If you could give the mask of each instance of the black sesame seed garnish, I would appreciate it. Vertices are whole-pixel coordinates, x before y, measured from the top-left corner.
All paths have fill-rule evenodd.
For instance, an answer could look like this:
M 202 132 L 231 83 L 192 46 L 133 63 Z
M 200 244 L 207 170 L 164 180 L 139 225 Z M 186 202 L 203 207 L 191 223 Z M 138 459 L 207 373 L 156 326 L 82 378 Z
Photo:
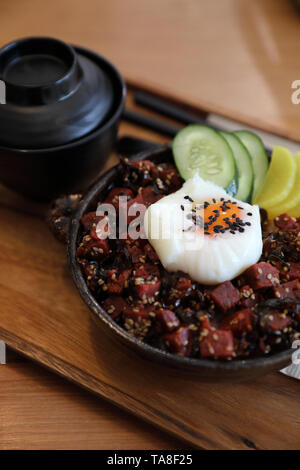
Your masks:
M 180 206 L 182 211 L 184 211 L 184 206 L 182 205 Z
M 190 196 L 186 195 L 185 197 L 184 195 L 184 199 L 188 200 L 193 203 L 194 201 Z

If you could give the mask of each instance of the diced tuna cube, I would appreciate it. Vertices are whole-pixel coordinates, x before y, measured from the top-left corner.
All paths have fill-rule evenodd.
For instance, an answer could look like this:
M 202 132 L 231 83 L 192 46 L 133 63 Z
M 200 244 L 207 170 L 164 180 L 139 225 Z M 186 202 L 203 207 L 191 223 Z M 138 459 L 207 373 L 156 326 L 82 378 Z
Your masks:
M 127 225 L 146 211 L 146 208 L 141 194 L 139 194 L 134 198 L 132 199 L 128 202 L 127 207 L 128 212 L 124 215 L 124 219 L 125 218 L 127 214 Z
M 290 280 L 299 280 L 300 278 L 300 263 L 290 262 L 289 263 L 289 270 L 286 274 L 287 279 Z
M 246 309 L 240 310 L 229 315 L 225 317 L 222 323 L 222 329 L 230 330 L 236 335 L 242 335 L 246 334 L 253 329 L 252 322 L 252 316 L 253 312 L 250 308 Z
M 79 246 L 77 249 L 77 256 L 80 257 L 85 257 L 89 256 L 94 259 L 96 258 L 96 259 L 104 255 L 108 254 L 109 250 L 108 240 L 97 239 L 99 240 L 93 240 L 90 236 L 86 236 L 90 238 L 87 242 L 83 241 Z M 86 240 L 86 237 L 84 237 L 84 240 Z
M 102 306 L 105 311 L 114 319 L 118 318 L 122 313 L 127 306 L 127 304 L 123 297 L 119 296 L 115 295 L 117 296 L 111 296 L 107 298 L 102 302 Z
M 270 311 L 269 313 L 264 316 L 261 320 L 260 324 L 263 329 L 270 330 L 274 332 L 282 330 L 287 327 L 291 323 L 291 319 L 290 317 L 285 315 L 285 314 L 274 311 Z
M 101 220 L 102 216 L 97 216 L 95 211 L 94 211 L 83 215 L 80 221 L 85 231 L 90 231 L 90 230 L 94 224 L 96 224 Z
M 172 332 L 178 328 L 179 328 L 180 324 L 180 322 L 178 318 L 174 312 L 169 310 L 164 309 L 160 309 L 156 314 L 156 318 L 158 322 L 158 329 L 159 331 Z
M 170 169 L 172 168 L 168 169 L 163 169 L 159 171 L 159 177 L 166 186 L 173 190 L 179 189 L 182 185 L 182 181 L 176 169 Z
M 274 222 L 276 226 L 282 230 L 286 230 L 297 229 L 298 225 L 296 219 L 295 219 L 291 217 L 287 214 L 282 214 L 274 219 Z
M 175 288 L 177 290 L 186 292 L 184 291 L 186 291 L 191 287 L 192 283 L 191 279 L 187 277 L 180 277 L 177 282 Z
M 128 251 L 131 257 L 132 263 L 135 264 L 139 264 L 145 261 L 145 255 L 142 249 L 140 248 L 136 245 L 132 245 L 127 247 Z
M 147 207 L 161 199 L 163 196 L 164 195 L 155 193 L 151 185 L 146 187 L 142 188 L 141 193 L 142 198 L 145 205 Z
M 100 218 L 99 218 L 98 222 L 94 224 L 93 225 L 90 230 L 90 235 L 92 239 L 97 240 L 101 239 L 104 240 L 110 236 L 111 232 L 111 227 L 109 224 L 109 220 L 106 218 L 102 217 Z
M 155 315 L 155 313 L 151 306 L 144 306 L 140 304 L 135 305 L 131 306 L 128 305 L 123 311 L 122 315 L 125 329 L 139 339 L 143 340 L 147 334 L 152 323 L 152 319 Z
M 294 298 L 295 296 L 295 291 L 297 291 L 300 287 L 300 283 L 298 279 L 282 284 L 277 287 L 273 287 L 273 292 L 275 297 L 280 298 L 288 298 L 286 297 Z
M 187 327 L 180 327 L 178 330 L 171 333 L 168 333 L 163 336 L 163 339 L 170 351 L 179 355 L 185 356 L 189 356 L 191 349 L 191 338 L 192 334 L 190 329 Z
M 158 295 L 160 287 L 160 281 L 158 280 L 156 281 L 150 282 L 148 281 L 140 284 L 136 286 L 137 293 L 139 298 L 144 302 L 142 303 L 152 303 L 155 301 L 155 297 Z
M 140 161 L 135 161 L 129 162 L 131 166 L 137 168 L 142 171 L 155 171 L 156 169 L 156 167 L 154 163 L 150 160 L 138 160 Z
M 159 259 L 157 254 L 150 244 L 147 241 L 143 249 L 144 251 L 144 252 L 149 259 L 150 261 L 154 262 L 154 263 L 158 261 Z
M 200 346 L 200 353 L 202 358 L 207 358 L 209 357 L 218 359 L 219 358 L 224 358 L 233 357 L 234 351 L 234 342 L 233 335 L 231 331 L 219 330 L 208 330 L 208 334 L 201 339 Z
M 128 188 L 122 188 L 116 187 L 111 190 L 106 198 L 104 202 L 104 204 L 112 204 L 115 208 L 117 210 L 119 209 L 120 205 L 122 205 L 120 198 L 120 197 L 128 199 L 127 200 L 127 201 L 131 200 L 134 196 L 134 195 L 132 190 Z
M 157 267 L 153 265 L 142 264 L 133 271 L 134 279 L 134 283 L 137 295 L 141 299 L 143 303 L 153 303 L 155 300 L 155 298 L 159 293 L 161 282 L 159 278 L 159 271 Z
M 136 320 L 140 318 L 147 319 L 155 316 L 155 309 L 150 306 L 146 306 L 141 303 L 138 303 L 133 305 L 129 305 L 127 304 L 126 306 L 123 310 L 123 317 L 125 321 L 127 318 L 131 318 L 135 320 Z
M 245 285 L 240 288 L 240 299 L 239 306 L 243 307 L 244 308 L 250 308 L 256 305 L 258 301 L 258 297 L 257 295 L 249 285 Z
M 264 288 L 275 286 L 279 284 L 279 271 L 273 266 L 269 263 L 265 262 L 261 262 L 252 266 L 245 271 L 244 275 L 247 280 L 249 284 L 254 290 L 258 290 Z
M 238 290 L 233 285 L 230 281 L 226 281 L 221 284 L 210 292 L 210 297 L 220 309 L 224 312 L 230 309 L 239 302 L 240 298 L 240 294 Z
M 111 270 L 107 273 L 109 277 L 106 284 L 108 292 L 116 294 L 120 294 L 122 293 L 124 289 L 128 287 L 128 283 L 131 273 L 131 269 L 126 269 L 119 274 L 118 275 L 116 270 Z
M 135 162 L 127 162 L 127 166 L 129 170 L 130 179 L 133 183 L 137 183 L 140 185 L 145 186 L 149 184 L 155 178 L 157 174 L 157 169 L 155 164 L 149 160 L 143 160 L 145 161 L 140 160 Z M 136 168 L 139 171 L 135 171 Z

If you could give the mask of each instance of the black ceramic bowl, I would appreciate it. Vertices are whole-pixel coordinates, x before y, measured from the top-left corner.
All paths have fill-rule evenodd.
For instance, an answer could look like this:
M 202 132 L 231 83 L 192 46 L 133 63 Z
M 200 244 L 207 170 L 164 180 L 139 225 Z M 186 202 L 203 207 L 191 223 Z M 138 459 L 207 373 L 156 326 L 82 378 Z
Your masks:
M 293 350 L 288 350 L 263 358 L 227 362 L 215 360 L 199 359 L 183 357 L 171 354 L 152 347 L 135 338 L 119 326 L 104 310 L 97 302 L 89 290 L 76 261 L 76 251 L 78 238 L 80 234 L 80 220 L 83 214 L 89 211 L 90 207 L 101 197 L 116 178 L 121 168 L 119 164 L 100 177 L 90 190 L 81 201 L 78 209 L 71 223 L 68 245 L 68 256 L 73 278 L 81 296 L 91 311 L 95 320 L 105 325 L 107 331 L 116 338 L 124 345 L 134 351 L 140 356 L 156 363 L 180 374 L 193 377 L 202 381 L 223 382 L 234 382 L 248 380 L 264 375 L 274 370 L 280 370 L 290 363 Z M 153 151 L 144 152 L 130 159 L 134 160 L 149 159 L 156 163 L 168 161 L 173 161 L 172 152 L 167 146 Z
M 4 123 L 6 113 L 13 113 L 21 96 L 25 99 L 25 103 L 20 102 L 19 124 L 11 125 L 8 130 L 12 136 L 15 129 L 16 139 L 22 135 L 26 138 L 26 133 L 20 131 L 22 115 L 28 113 L 28 119 L 34 119 L 34 113 L 41 113 L 41 119 L 36 119 L 37 125 L 43 125 L 47 119 L 48 127 L 53 123 L 48 134 L 46 127 L 43 133 L 39 132 L 39 138 L 49 140 L 51 132 L 54 137 L 60 133 L 55 131 L 55 125 L 62 123 L 58 130 L 62 132 L 66 129 L 68 133 L 65 143 L 37 148 L 33 146 L 7 145 L 0 141 L 0 181 L 7 186 L 28 197 L 40 200 L 51 200 L 62 194 L 83 191 L 94 181 L 105 163 L 116 141 L 120 117 L 125 105 L 126 87 L 123 79 L 118 70 L 105 58 L 89 50 L 79 47 L 71 47 L 59 41 L 49 38 L 28 38 L 11 44 L 18 50 L 24 42 L 42 40 L 47 46 L 56 41 L 61 49 L 61 58 L 70 62 L 70 70 L 72 70 L 72 52 L 80 58 L 81 64 L 86 63 L 109 78 L 109 84 L 103 85 L 104 92 L 94 105 L 100 108 L 106 103 L 102 122 L 94 129 L 93 124 L 99 116 L 88 102 L 89 91 L 94 90 L 96 95 L 101 79 L 90 80 L 85 89 L 78 94 L 78 101 L 72 99 L 76 96 L 76 90 L 80 88 L 76 83 L 76 75 L 71 81 L 69 71 L 65 75 L 63 84 L 59 79 L 53 82 L 55 86 L 49 88 L 46 83 L 43 87 L 17 87 L 12 84 L 9 89 L 11 100 L 6 109 L 4 105 L 0 105 L 0 120 Z M 49 119 L 49 115 L 42 113 L 43 104 L 53 111 L 53 119 Z M 65 92 L 72 91 L 67 95 L 68 99 L 60 98 L 54 102 L 56 95 Z M 69 112 L 72 106 L 72 119 L 68 119 L 65 113 Z M 107 101 L 107 94 L 110 94 L 110 105 L 108 110 Z M 27 100 L 34 100 L 32 109 L 28 104 Z M 26 76 L 20 66 L 19 76 Z M 81 125 L 89 130 L 83 135 Z M 53 55 L 58 54 L 58 49 L 55 45 Z M 24 113 L 21 106 L 29 106 Z M 57 107 L 56 116 L 53 109 L 56 105 Z M 2 69 L 2 63 L 0 59 L 0 73 Z M 75 79 L 75 89 L 71 88 Z M 77 131 L 79 137 L 74 139 Z M 80 104 L 76 110 L 76 102 Z M 82 115 L 86 112 L 86 119 Z M 12 46 L 8 45 L 3 50 Z

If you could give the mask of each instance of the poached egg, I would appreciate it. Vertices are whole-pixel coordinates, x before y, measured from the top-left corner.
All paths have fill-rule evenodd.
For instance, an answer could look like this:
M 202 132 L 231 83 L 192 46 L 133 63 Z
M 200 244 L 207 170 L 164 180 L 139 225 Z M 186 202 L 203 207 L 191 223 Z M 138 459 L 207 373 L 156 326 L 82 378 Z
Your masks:
M 156 252 L 163 266 L 169 271 L 182 271 L 190 275 L 192 279 L 203 284 L 210 285 L 216 284 L 233 279 L 259 260 L 262 252 L 262 237 L 259 208 L 228 196 L 225 190 L 211 182 L 205 181 L 196 173 L 193 177 L 185 182 L 181 189 L 176 192 L 166 196 L 150 206 L 145 213 L 144 222 L 146 236 Z

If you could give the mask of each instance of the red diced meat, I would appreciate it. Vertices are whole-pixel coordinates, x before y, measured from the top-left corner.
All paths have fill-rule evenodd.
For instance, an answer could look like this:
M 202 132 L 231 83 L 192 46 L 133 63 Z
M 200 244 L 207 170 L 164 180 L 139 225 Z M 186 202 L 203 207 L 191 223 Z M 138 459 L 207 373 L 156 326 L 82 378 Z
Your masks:
M 94 224 L 96 224 L 101 220 L 102 216 L 97 216 L 95 211 L 94 211 L 83 215 L 80 221 L 85 231 L 90 231 L 90 230 Z
M 158 321 L 158 330 L 160 331 L 162 330 L 166 332 L 172 332 L 178 328 L 179 328 L 180 324 L 180 322 L 178 318 L 174 312 L 169 310 L 164 309 L 160 309 L 156 314 L 156 318 Z
M 128 251 L 131 256 L 132 262 L 134 264 L 139 264 L 143 262 L 145 258 L 145 255 L 142 249 L 135 245 L 133 245 L 127 247 Z
M 279 313 L 275 311 L 270 311 L 261 321 L 261 326 L 275 332 L 283 329 L 287 327 L 291 322 L 291 318 L 285 315 L 286 314 Z
M 186 291 L 191 287 L 192 283 L 191 279 L 187 277 L 180 277 L 178 280 L 177 285 L 176 283 L 175 289 L 181 291 Z
M 137 168 L 142 171 L 149 171 L 156 170 L 156 166 L 155 165 L 152 161 L 148 160 L 140 160 L 138 161 L 133 161 L 129 163 L 132 165 L 132 166 Z
M 102 218 L 99 218 L 98 222 L 94 224 L 93 225 L 90 230 L 90 235 L 92 239 L 97 240 L 101 239 L 106 240 L 104 239 L 108 238 L 111 233 L 111 232 L 108 219 L 105 220 L 107 221 L 103 221 L 104 217 L 100 217 Z
M 240 310 L 229 315 L 223 320 L 222 325 L 222 329 L 230 330 L 236 335 L 242 335 L 247 333 L 253 329 L 252 322 L 252 309 L 246 309 Z
M 214 330 L 216 329 L 211 326 L 209 318 L 207 316 L 203 316 L 201 319 L 201 338 L 203 335 L 203 337 L 207 335 L 209 331 Z
M 191 349 L 191 330 L 187 327 L 180 327 L 177 331 L 163 335 L 163 339 L 170 351 L 179 355 L 185 356 L 189 356 Z
M 158 261 L 159 259 L 157 254 L 150 244 L 147 241 L 143 249 L 145 254 L 149 259 L 150 261 L 154 262 L 154 263 Z
M 125 329 L 139 339 L 143 340 L 147 334 L 152 323 L 152 318 L 155 317 L 155 310 L 149 306 L 144 306 L 140 304 L 135 305 L 131 306 L 128 305 L 124 310 L 122 315 Z
M 131 274 L 131 269 L 128 269 L 123 271 L 118 275 L 116 270 L 112 270 L 108 271 L 108 273 L 109 279 L 108 279 L 106 284 L 108 292 L 116 294 L 121 294 L 125 288 L 127 288 L 129 279 Z
M 148 160 L 143 160 L 145 161 L 140 160 L 142 161 L 130 162 L 127 163 L 129 168 L 131 167 L 131 177 L 133 181 L 137 181 L 139 180 L 141 186 L 145 186 L 149 185 L 150 182 L 153 182 L 153 179 L 156 178 L 158 172 L 157 171 L 156 165 L 152 162 Z M 139 170 L 135 172 L 135 168 Z
M 149 186 L 142 188 L 141 193 L 142 198 L 145 205 L 147 207 L 161 199 L 164 196 L 161 194 L 156 194 L 153 190 L 152 186 Z
M 119 296 L 115 295 L 117 296 L 111 296 L 106 299 L 102 302 L 102 306 L 105 311 L 114 319 L 118 318 L 127 306 L 127 304 L 123 297 Z
M 152 303 L 155 301 L 155 297 L 158 295 L 160 287 L 160 281 L 155 281 L 157 282 L 145 282 L 141 284 L 136 286 L 137 294 L 139 298 L 144 302 L 142 303 Z
M 128 188 L 122 188 L 116 187 L 118 188 L 113 188 L 109 193 L 104 202 L 104 204 L 111 204 L 116 208 L 114 209 L 118 210 L 120 206 L 120 197 L 128 199 L 126 200 L 128 201 L 132 199 L 134 195 L 132 190 Z
M 137 238 L 133 238 L 136 234 L 130 230 L 130 231 L 127 232 L 127 231 L 120 234 L 120 239 L 124 240 L 125 245 L 128 247 L 137 246 L 135 247 L 141 248 L 146 242 L 147 241 L 142 239 L 138 236 Z
M 300 278 L 300 263 L 290 262 L 289 263 L 289 270 L 286 274 L 286 278 L 289 280 L 299 280 Z
M 273 287 L 273 292 L 275 297 L 280 298 L 288 298 L 286 297 L 294 298 L 295 296 L 294 290 L 295 291 L 297 291 L 300 287 L 300 283 L 298 279 L 282 284 L 277 287 Z
M 157 267 L 153 265 L 142 264 L 134 270 L 134 282 L 136 291 L 138 296 L 142 301 L 144 303 L 153 303 L 156 297 L 159 293 L 161 283 L 159 277 L 159 271 Z
M 233 357 L 234 349 L 234 342 L 233 335 L 231 331 L 221 330 L 206 330 L 208 331 L 207 335 L 203 337 L 200 343 L 200 351 L 201 357 L 206 358 L 210 357 L 213 358 L 224 358 Z
M 245 285 L 240 288 L 240 294 L 241 298 L 240 299 L 239 306 L 246 308 L 250 308 L 256 305 L 258 301 L 257 295 L 249 285 Z
M 139 304 L 131 305 L 133 306 L 127 305 L 123 310 L 123 319 L 126 320 L 127 318 L 131 318 L 134 320 L 143 319 L 147 319 L 151 318 L 152 314 L 155 316 L 155 309 L 154 309 L 150 306 L 146 306 L 140 303 Z
M 82 243 L 77 249 L 77 255 L 82 258 L 87 256 L 89 255 L 93 257 L 93 258 L 97 258 L 100 256 L 108 254 L 109 250 L 109 246 L 107 240 L 98 239 L 97 241 L 92 239 L 89 236 L 89 241 L 85 242 Z
M 274 222 L 276 226 L 282 230 L 290 230 L 297 229 L 298 227 L 297 220 L 291 217 L 287 214 L 282 214 L 274 219 Z
M 146 210 L 145 205 L 141 194 L 138 194 L 137 196 L 129 201 L 127 207 L 128 211 L 127 214 L 127 222 L 128 224 L 136 218 L 140 216 L 141 212 L 141 210 L 143 214 Z M 143 206 L 144 210 L 143 208 L 139 206 Z
M 174 190 L 179 189 L 182 185 L 182 181 L 176 169 L 161 169 L 159 172 L 159 177 L 170 189 Z
M 249 284 L 254 290 L 258 290 L 264 288 L 275 286 L 279 284 L 279 271 L 273 266 L 269 263 L 265 262 L 261 262 L 252 266 L 245 271 L 244 275 L 247 280 Z
M 230 309 L 239 302 L 240 298 L 240 294 L 238 290 L 233 285 L 230 281 L 226 281 L 221 284 L 210 292 L 210 297 L 220 309 L 224 312 Z

